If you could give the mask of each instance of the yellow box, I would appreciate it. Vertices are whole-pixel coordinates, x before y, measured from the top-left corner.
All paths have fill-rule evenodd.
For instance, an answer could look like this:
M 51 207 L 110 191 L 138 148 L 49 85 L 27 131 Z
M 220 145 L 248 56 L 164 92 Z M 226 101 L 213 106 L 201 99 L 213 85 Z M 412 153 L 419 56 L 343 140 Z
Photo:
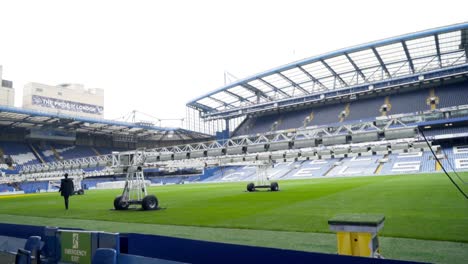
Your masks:
M 337 232 L 337 244 L 338 254 L 343 255 L 348 255 L 366 257 L 380 257 L 378 238 L 377 234 L 380 229 L 383 228 L 384 216 L 378 215 L 358 215 L 354 214 L 352 215 L 340 215 L 333 218 L 328 221 L 331 230 Z

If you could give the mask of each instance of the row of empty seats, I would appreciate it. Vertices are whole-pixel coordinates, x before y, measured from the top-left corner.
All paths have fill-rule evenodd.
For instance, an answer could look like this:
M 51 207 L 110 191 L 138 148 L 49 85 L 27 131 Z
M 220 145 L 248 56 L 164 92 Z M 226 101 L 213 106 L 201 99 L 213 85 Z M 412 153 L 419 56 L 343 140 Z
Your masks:
M 463 82 L 427 89 L 423 89 L 407 92 L 401 92 L 387 96 L 382 96 L 371 98 L 359 98 L 349 103 L 341 103 L 291 111 L 260 116 L 249 117 L 234 131 L 233 136 L 249 135 L 279 130 L 283 130 L 308 126 L 332 124 L 347 121 L 370 121 L 381 115 L 391 115 L 403 113 L 415 113 L 430 110 L 433 106 L 437 109 L 455 106 L 468 105 L 468 97 L 464 95 L 468 88 L 468 82 Z M 431 106 L 431 98 L 435 105 Z
M 2 159 L 0 161 L 0 170 L 10 174 L 17 174 L 22 170 L 23 166 L 28 165 L 40 164 L 43 161 L 47 163 L 63 160 L 80 158 L 101 155 L 110 154 L 113 150 L 110 148 L 102 147 L 98 148 L 94 148 L 87 146 L 67 145 L 51 143 L 40 144 L 17 142 L 6 142 L 2 141 L 0 144 L 0 149 L 3 154 Z M 12 160 L 11 164 L 6 164 L 6 160 Z M 99 169 L 93 169 L 93 171 L 99 171 Z
M 385 175 L 402 174 L 423 173 L 442 172 L 441 168 L 437 168 L 435 158 L 429 150 L 424 151 L 405 152 L 382 155 L 374 155 L 343 158 L 330 158 L 311 160 L 302 160 L 275 164 L 271 167 L 267 169 L 267 174 L 272 180 L 281 179 L 292 179 L 326 177 L 357 176 L 374 175 Z M 204 174 L 200 176 L 200 181 L 207 182 L 255 181 L 256 176 L 256 167 L 247 165 L 245 166 L 233 166 L 219 167 L 205 170 Z M 450 172 L 457 171 L 468 171 L 468 146 L 463 146 L 459 147 L 446 147 L 438 154 L 444 167 Z
M 364 155 L 351 157 L 323 155 L 321 159 L 316 157 L 312 159 L 303 158 L 293 161 L 275 163 L 265 169 L 270 180 L 297 179 L 332 177 L 357 176 L 386 175 L 442 172 L 441 166 L 437 166 L 436 160 L 431 151 L 418 149 L 409 152 L 397 151 L 387 154 L 371 153 Z M 255 181 L 259 168 L 252 163 L 251 165 L 241 165 L 210 167 L 205 169 L 201 175 L 152 176 L 146 178 L 154 184 L 179 184 L 193 182 L 222 182 Z M 460 146 L 452 147 L 446 146 L 437 151 L 437 156 L 441 161 L 444 167 L 451 173 L 463 171 L 468 171 L 468 146 Z M 48 181 L 37 179 L 33 181 L 20 182 L 15 186 L 7 184 L 0 184 L 0 192 L 21 191 L 28 193 L 33 193 L 55 188 Z M 84 189 L 95 188 L 97 183 L 104 182 L 125 180 L 124 174 L 110 177 L 96 177 L 83 179 L 82 184 Z

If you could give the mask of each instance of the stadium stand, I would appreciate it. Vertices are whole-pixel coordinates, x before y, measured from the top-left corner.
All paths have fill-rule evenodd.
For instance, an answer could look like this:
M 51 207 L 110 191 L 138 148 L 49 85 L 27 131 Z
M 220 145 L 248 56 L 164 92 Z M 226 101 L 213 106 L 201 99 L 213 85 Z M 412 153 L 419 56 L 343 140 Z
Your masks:
M 468 127 L 443 127 L 441 128 L 434 128 L 425 132 L 425 135 L 428 137 L 439 136 L 443 135 L 458 134 L 464 134 L 468 133 Z
M 370 98 L 351 102 L 350 106 L 350 110 L 346 120 L 370 120 L 374 117 L 381 115 L 380 108 L 385 102 L 384 98 L 380 97 Z
M 427 110 L 430 110 L 428 105 L 426 103 L 426 99 L 429 95 L 428 89 L 422 89 L 420 90 L 414 91 L 406 93 L 400 94 L 390 95 L 390 101 L 391 109 L 387 113 L 390 115 L 394 114 L 409 113 L 419 112 Z
M 437 87 L 435 90 L 435 94 L 439 99 L 438 108 L 450 107 L 464 105 L 468 105 L 468 96 L 460 96 L 460 94 L 464 94 L 466 89 L 468 88 L 468 82 L 463 82 L 461 83 L 454 84 L 443 86 Z
M 22 165 L 31 164 L 35 164 L 39 163 L 39 162 L 35 156 L 26 144 L 14 142 L 0 142 L 0 146 L 6 156 L 10 156 L 15 164 Z
M 467 143 L 442 144 L 442 149 L 438 148 L 439 140 L 463 137 L 467 133 L 468 97 L 462 96 L 468 88 L 468 66 L 465 60 L 451 60 L 455 53 L 460 58 L 466 58 L 466 52 L 460 48 L 462 40 L 452 34 L 466 30 L 460 25 L 398 37 L 385 42 L 377 42 L 306 59 L 268 71 L 252 77 L 236 81 L 188 103 L 189 110 L 196 111 L 198 120 L 189 119 L 188 123 L 200 122 L 198 127 L 210 127 L 210 121 L 226 124 L 220 131 L 219 126 L 210 133 L 218 135 L 217 139 L 182 129 L 174 130 L 156 127 L 149 128 L 136 124 L 106 120 L 84 120 L 59 116 L 52 117 L 66 124 L 65 129 L 77 129 L 84 131 L 73 139 L 30 141 L 25 133 L 14 142 L 0 139 L 0 169 L 9 174 L 33 175 L 28 177 L 44 181 L 62 174 L 54 172 L 58 168 L 86 178 L 83 183 L 92 188 L 101 181 L 114 181 L 121 176 L 110 168 L 112 152 L 145 147 L 154 159 L 145 170 L 152 184 L 174 184 L 199 181 L 206 182 L 249 181 L 255 178 L 257 168 L 253 164 L 259 161 L 274 163 L 266 172 L 273 179 L 288 179 L 322 177 L 344 177 L 358 175 L 381 175 L 420 172 L 440 172 L 429 149 L 418 133 L 417 127 L 422 127 L 446 166 L 452 164 L 464 170 L 466 154 L 452 150 L 453 146 L 462 146 Z M 50 118 L 43 114 L 8 108 L 8 115 L 26 123 L 33 118 Z M 429 49 L 435 45 L 433 36 L 438 36 L 444 50 Z M 229 128 L 229 120 L 238 117 L 243 117 L 241 122 Z M 41 187 L 24 185 L 17 187 L 29 192 Z M 428 49 L 424 58 L 413 57 L 422 49 Z M 422 60 L 442 62 L 438 64 L 422 65 Z M 171 144 L 173 135 L 179 137 L 177 144 Z M 392 56 L 403 60 L 397 63 L 391 60 Z M 8 165 L 6 160 L 12 160 L 13 166 Z M 418 39 L 426 45 L 415 44 Z M 215 159 L 218 163 L 207 165 Z M 200 163 L 205 165 L 200 173 Z M 213 100 L 211 95 L 219 95 Z
M 329 125 L 340 122 L 373 121 L 379 116 L 384 115 L 390 115 L 416 113 L 431 110 L 428 100 L 430 101 L 431 89 L 424 88 L 413 91 L 399 92 L 394 94 L 356 100 L 351 102 L 347 112 L 346 109 L 347 102 L 295 110 L 262 116 L 258 116 L 248 117 L 233 133 L 233 137 L 240 136 L 271 132 L 273 127 L 276 130 L 283 130 L 300 128 L 306 126 L 312 126 Z M 438 98 L 436 108 L 437 109 L 463 105 L 468 105 L 468 100 L 466 96 L 458 96 L 463 89 L 468 89 L 468 82 L 452 84 L 438 86 L 434 90 L 434 95 Z M 382 113 L 381 108 L 387 104 L 387 111 Z M 345 115 L 340 121 L 340 114 L 344 111 Z M 275 122 L 279 123 L 275 127 Z
M 54 147 L 57 153 L 59 153 L 60 158 L 65 160 L 69 159 L 73 159 L 85 157 L 96 156 L 96 153 L 90 148 L 92 147 L 82 146 L 71 146 L 56 144 L 54 144 Z
M 0 184 L 0 192 L 11 192 L 15 191 L 15 188 L 12 187 L 7 184 Z
M 20 189 L 24 191 L 24 193 L 37 193 L 39 192 L 48 190 L 49 182 L 47 181 L 27 181 L 29 182 L 24 182 L 20 183 Z
M 117 180 L 114 178 L 100 177 L 98 178 L 85 178 L 82 182 L 83 187 L 84 185 L 84 189 L 91 189 L 96 188 L 97 183 L 104 182 L 113 181 Z M 121 178 L 120 180 L 122 180 Z
M 383 157 L 379 155 L 373 156 L 345 158 L 338 163 L 326 176 L 343 176 L 364 175 L 373 175 L 376 171 L 376 170 L 379 165 L 379 160 Z

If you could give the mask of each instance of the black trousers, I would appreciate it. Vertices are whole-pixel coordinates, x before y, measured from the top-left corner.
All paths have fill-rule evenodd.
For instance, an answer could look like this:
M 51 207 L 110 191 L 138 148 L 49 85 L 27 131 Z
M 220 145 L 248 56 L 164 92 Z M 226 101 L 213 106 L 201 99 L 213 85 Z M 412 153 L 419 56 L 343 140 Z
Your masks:
M 64 198 L 65 203 L 65 207 L 68 211 L 69 198 L 68 194 L 67 196 L 63 196 Z

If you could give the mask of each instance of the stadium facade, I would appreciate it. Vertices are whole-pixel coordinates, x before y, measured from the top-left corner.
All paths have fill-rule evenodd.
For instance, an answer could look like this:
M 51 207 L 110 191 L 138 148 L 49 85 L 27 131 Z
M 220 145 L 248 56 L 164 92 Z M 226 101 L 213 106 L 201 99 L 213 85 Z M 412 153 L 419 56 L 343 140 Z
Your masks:
M 432 153 L 446 166 L 451 166 L 456 170 L 468 170 L 468 149 L 466 139 L 468 132 L 468 22 L 400 36 L 352 47 L 301 60 L 237 81 L 187 102 L 187 122 L 189 130 L 153 128 L 157 133 L 147 134 L 150 129 L 129 123 L 119 124 L 108 121 L 73 118 L 69 116 L 48 117 L 41 121 L 43 125 L 57 117 L 64 125 L 61 131 L 71 131 L 76 121 L 76 130 L 83 134 L 69 145 L 62 146 L 52 139 L 29 143 L 22 142 L 34 129 L 29 128 L 23 138 L 15 138 L 14 142 L 4 137 L 0 145 L 3 156 L 10 156 L 10 165 L 1 169 L 23 179 L 34 178 L 46 182 L 66 171 L 94 176 L 115 174 L 107 168 L 112 157 L 108 154 L 120 146 L 126 149 L 144 147 L 151 160 L 146 166 L 146 172 L 156 176 L 149 179 L 154 183 L 175 183 L 197 181 L 251 181 L 256 175 L 254 162 L 263 161 L 272 163 L 268 173 L 272 179 L 286 179 L 397 174 L 401 173 L 440 172 L 441 167 Z M 25 118 L 18 109 L 2 109 L 2 117 L 19 115 L 7 127 L 18 127 L 36 117 L 30 113 Z M 98 149 L 105 140 L 92 140 L 101 133 L 106 134 L 110 143 L 105 151 Z M 98 181 L 110 181 L 110 178 L 88 178 L 87 187 L 94 187 Z M 181 137 L 179 141 L 167 140 L 175 136 Z M 158 135 L 165 140 L 149 139 Z M 79 152 L 83 146 L 87 151 Z M 174 174 L 180 175 L 160 178 Z
M 104 118 L 104 90 L 99 88 L 86 88 L 80 84 L 62 84 L 54 86 L 37 83 L 29 83 L 24 86 L 23 93 L 23 108 L 58 114 L 62 113 L 65 114 L 85 117 L 100 118 Z

